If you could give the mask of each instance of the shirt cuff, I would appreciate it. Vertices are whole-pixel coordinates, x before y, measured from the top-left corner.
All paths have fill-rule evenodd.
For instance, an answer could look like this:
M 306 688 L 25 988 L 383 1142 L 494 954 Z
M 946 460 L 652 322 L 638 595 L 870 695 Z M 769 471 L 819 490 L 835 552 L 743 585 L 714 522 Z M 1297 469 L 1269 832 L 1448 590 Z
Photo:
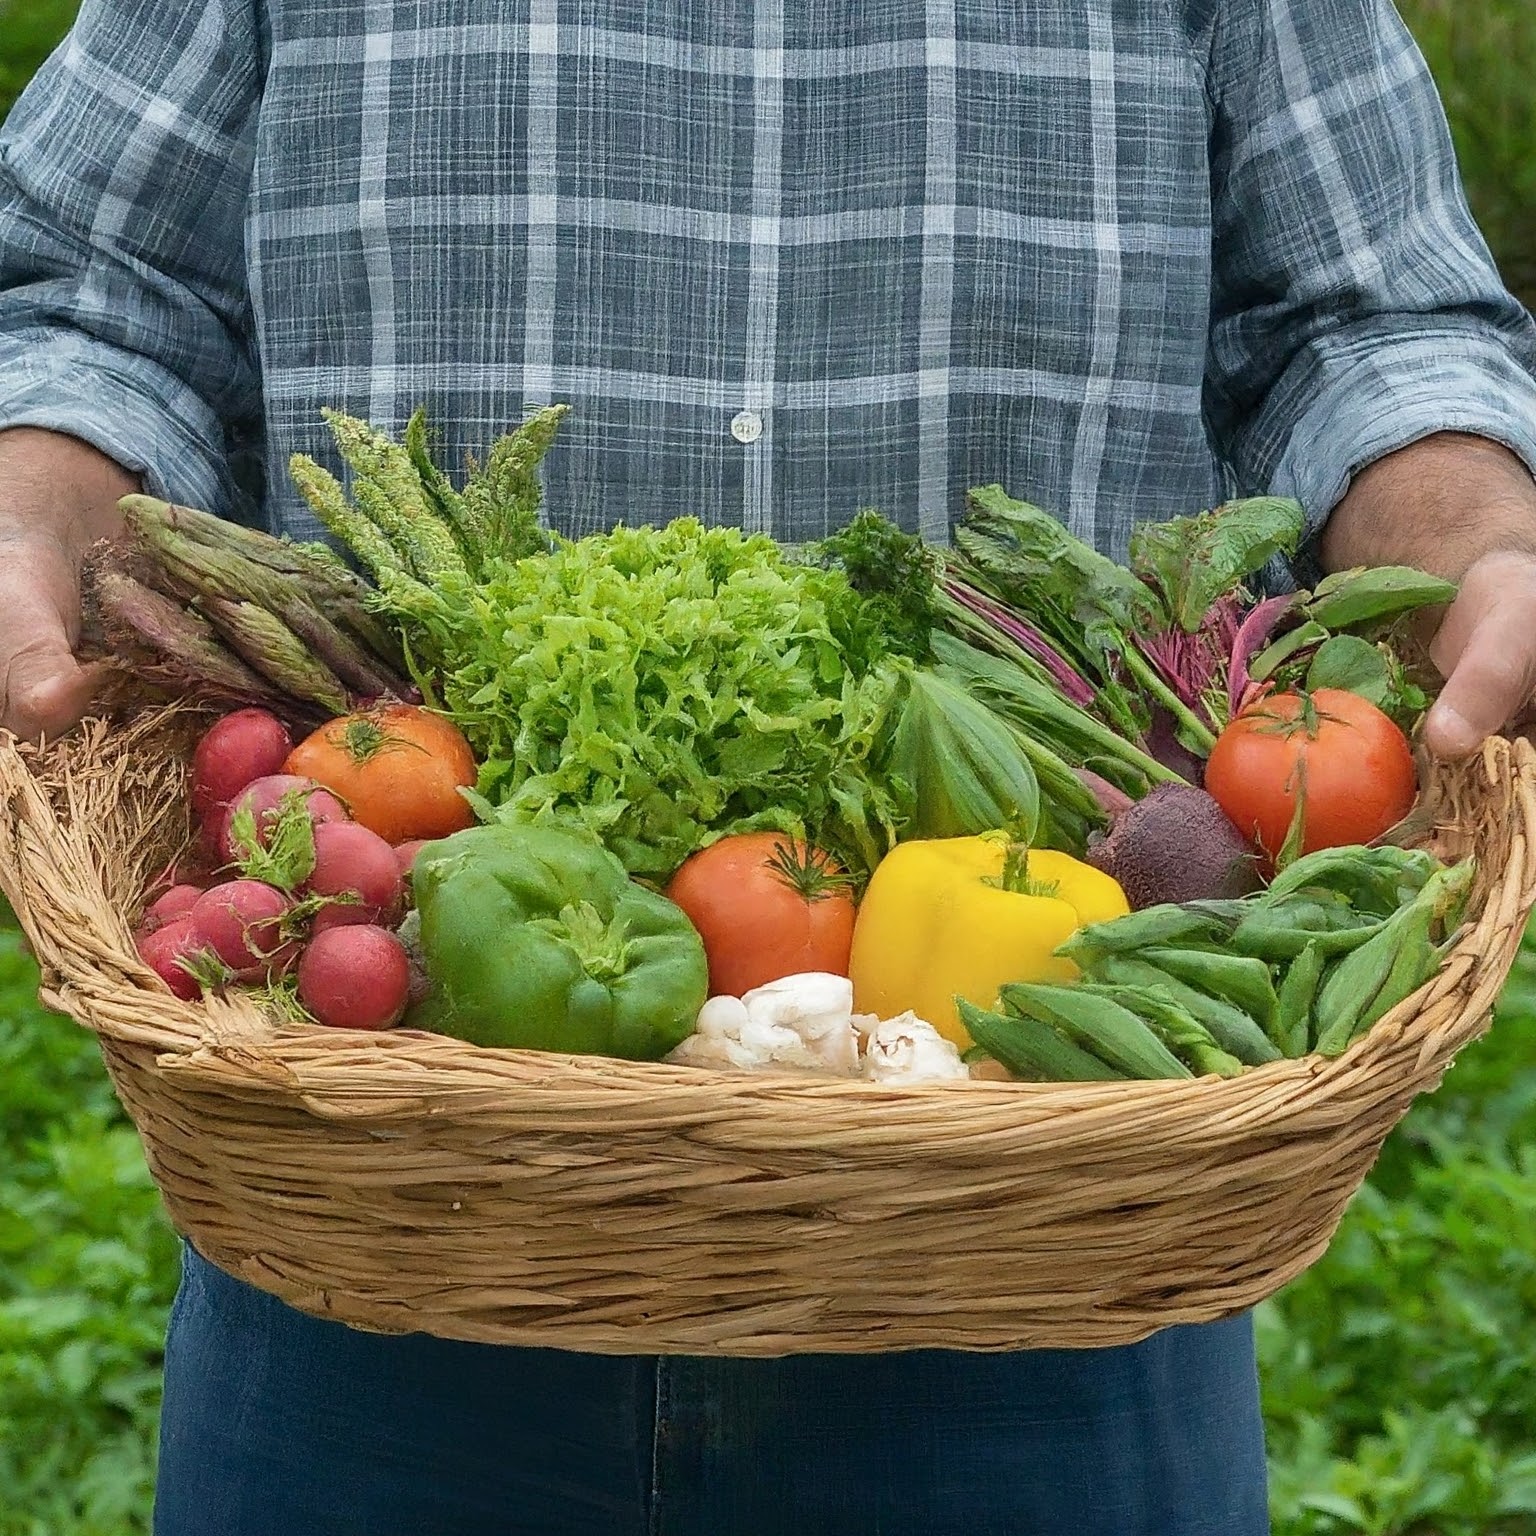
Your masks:
M 221 425 L 206 403 L 170 372 L 146 358 L 73 331 L 33 329 L 0 334 L 0 429 L 32 426 L 78 437 L 142 478 L 147 492 L 168 500 L 227 516 L 233 496 Z
M 1377 337 L 1346 356 L 1335 357 L 1316 382 L 1321 385 L 1292 432 L 1273 473 L 1270 492 L 1300 500 L 1306 514 L 1306 535 L 1291 571 L 1295 582 L 1311 587 L 1323 575 L 1315 557 L 1319 535 L 1356 474 L 1384 456 L 1439 432 L 1459 432 L 1494 440 L 1517 454 L 1536 477 L 1536 381 L 1505 344 L 1484 334 L 1450 329 L 1391 340 Z

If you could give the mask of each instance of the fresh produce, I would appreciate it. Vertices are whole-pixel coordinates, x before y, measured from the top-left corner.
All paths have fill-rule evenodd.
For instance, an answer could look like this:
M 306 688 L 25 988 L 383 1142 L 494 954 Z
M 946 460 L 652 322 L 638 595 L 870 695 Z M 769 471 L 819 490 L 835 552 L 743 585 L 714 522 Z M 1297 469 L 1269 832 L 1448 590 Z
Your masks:
M 218 884 L 201 894 L 190 910 L 191 941 L 196 948 L 209 950 L 237 981 L 257 981 L 282 971 L 294 956 L 295 948 L 284 926 L 293 902 L 287 894 L 260 881 L 243 878 Z
M 425 839 L 412 839 L 395 845 L 394 850 L 398 866 L 403 877 L 408 877 L 413 869 L 416 856 L 429 840 Z
M 191 768 L 190 795 L 193 813 L 205 817 L 217 807 L 228 803 L 251 782 L 280 771 L 292 747 L 292 739 L 285 725 L 268 711 L 253 708 L 236 711 L 221 718 L 202 736 L 194 752 Z
M 770 829 L 810 839 L 855 873 L 871 868 L 895 836 L 895 797 L 868 762 L 895 688 L 887 642 L 841 573 L 791 563 L 772 541 L 681 519 L 662 530 L 629 529 L 558 546 L 545 558 L 489 563 L 482 581 L 470 586 L 443 579 L 411 616 L 412 654 L 437 667 L 436 694 L 481 757 L 481 792 L 515 818 L 580 826 L 604 840 L 632 873 L 663 881 L 692 853 L 722 833 Z
M 1348 691 L 1325 688 L 1310 694 L 1276 694 L 1263 697 L 1232 721 L 1216 743 L 1206 769 L 1206 786 L 1238 829 L 1273 859 L 1280 854 L 1296 825 L 1296 845 L 1303 854 L 1327 847 L 1369 843 L 1407 816 L 1417 795 L 1417 777 L 1411 746 L 1396 725 L 1376 706 Z
M 1160 784 L 1141 800 L 1132 802 L 1112 818 L 1108 835 L 1090 841 L 1085 857 L 1090 864 L 1112 877 L 1124 891 L 1133 910 L 1161 904 L 1240 896 L 1254 890 L 1259 883 L 1259 860 L 1253 845 L 1240 833 L 1210 793 L 1190 786 Z
M 889 774 L 903 789 L 902 835 L 907 838 L 934 839 L 957 837 L 1005 828 L 1022 841 L 1033 841 L 1040 820 L 1039 783 L 1026 750 L 1006 722 L 956 682 L 935 672 L 906 669 L 885 764 Z
M 716 1069 L 758 1069 L 807 1070 L 846 1076 L 856 1073 L 859 1062 L 859 1034 L 853 1018 L 853 990 L 847 976 L 820 972 L 791 974 L 740 995 L 713 994 L 699 1011 L 693 1031 L 667 1055 L 668 1062 Z
M 409 964 L 405 948 L 396 934 L 377 926 L 355 925 L 328 929 L 314 934 L 298 963 L 296 993 L 298 1002 L 316 1022 L 332 1027 L 359 1030 L 391 1029 L 405 1014 L 410 984 Z
M 1417 571 L 1395 568 L 1335 573 L 1314 590 L 1256 600 L 1244 586 L 1273 558 L 1293 552 L 1304 525 L 1297 503 L 1268 496 L 1230 503 L 1213 512 L 1140 526 L 1131 539 L 1128 567 L 1120 567 L 1072 536 L 1054 517 L 991 486 L 972 491 L 970 515 L 956 532 L 957 552 L 945 561 L 940 605 L 953 632 L 1054 684 L 1058 692 L 1128 741 L 1148 749 L 1193 783 L 1218 734 L 1259 692 L 1346 687 L 1372 700 L 1407 727 L 1428 704 L 1424 669 L 1399 655 L 1403 619 L 1453 598 L 1455 586 Z
M 188 913 L 197 900 L 203 893 L 203 887 L 189 884 L 175 884 L 154 900 L 146 909 L 140 923 L 139 932 L 149 933 Z
M 777 832 L 739 834 L 721 839 L 685 861 L 666 887 L 666 895 L 686 913 L 702 938 L 708 962 L 710 993 L 738 997 L 785 976 L 814 972 L 847 975 L 855 915 L 854 895 L 849 878 L 824 852 Z
M 357 822 L 328 822 L 313 826 L 313 869 L 300 888 L 304 897 L 322 900 L 312 919 L 312 930 L 317 933 L 331 927 L 359 924 L 391 926 L 402 916 L 403 877 L 394 849 L 375 833 Z
M 872 511 L 817 544 L 796 549 L 690 518 L 568 540 L 541 525 L 539 467 L 565 412 L 554 406 L 507 435 L 459 482 L 437 467 L 420 411 L 398 441 L 355 417 L 326 413 L 348 481 L 299 456 L 291 473 L 320 520 L 373 579 L 367 586 L 328 551 L 267 539 L 143 497 L 124 502 L 129 539 L 91 562 L 92 623 L 160 685 L 243 704 L 204 738 L 192 771 L 200 843 L 253 909 L 188 957 L 162 939 L 164 962 L 208 986 L 259 985 L 290 1018 L 342 1019 L 322 980 L 401 923 L 410 1023 L 478 1043 L 685 1060 L 790 1062 L 796 1053 L 885 1082 L 959 1073 L 958 1045 L 978 1044 L 977 1070 L 1054 1077 L 1231 1075 L 1306 1050 L 1339 1051 L 1432 972 L 1459 914 L 1468 876 L 1423 856 L 1360 844 L 1412 840 L 1416 780 L 1405 734 L 1429 700 L 1428 674 L 1404 621 L 1454 591 L 1417 571 L 1341 572 L 1308 591 L 1265 597 L 1257 586 L 1268 563 L 1295 550 L 1304 522 L 1295 502 L 1263 497 L 1137 529 L 1121 566 L 996 486 L 976 490 L 953 550 L 935 551 Z M 141 943 L 181 921 L 169 897 L 144 915 Z M 360 1001 L 360 1027 L 398 1019 L 392 993 Z
M 660 1059 L 689 1033 L 708 994 L 708 967 L 702 942 L 686 915 L 668 899 L 630 880 L 622 864 L 590 835 L 567 828 L 506 822 L 472 828 L 422 849 L 412 874 L 423 958 L 432 991 L 407 1015 L 409 1027 L 435 1030 L 479 1044 L 605 1054 L 639 1060 Z
M 853 987 L 844 975 L 805 973 L 788 976 L 740 996 L 713 995 L 700 1011 L 694 1031 L 666 1057 L 670 1063 L 721 1071 L 806 1071 L 892 1084 L 945 1081 L 970 1076 L 955 1045 L 910 1011 L 890 1020 L 853 1014 Z
M 1162 1055 L 1146 1045 L 1150 1034 L 1188 1071 L 1229 1076 L 1250 1067 L 1311 1052 L 1332 1056 L 1343 1051 L 1433 975 L 1459 920 L 1474 872 L 1470 861 L 1444 867 L 1426 852 L 1393 848 L 1339 847 L 1297 859 L 1264 893 L 1234 900 L 1159 906 L 1078 930 L 1060 946 L 1059 955 L 1082 968 L 1077 985 L 1003 986 L 998 1008 L 959 1007 L 962 1020 L 979 1046 L 1016 1075 L 1030 1079 L 1083 1081 L 1175 1075 Z
M 194 1000 L 200 995 L 201 987 L 194 970 L 206 970 L 206 963 L 198 965 L 204 952 L 201 939 L 194 934 L 191 915 L 187 912 L 141 934 L 136 941 L 140 957 L 160 978 L 174 995 L 183 1000 Z
M 281 766 L 284 773 L 305 777 L 333 792 L 347 807 L 353 820 L 393 844 L 444 837 L 473 824 L 473 810 L 461 791 L 476 783 L 476 766 L 468 743 L 451 721 L 417 706 L 393 703 L 329 721 L 293 749 Z
M 233 863 L 254 846 L 267 847 L 281 821 L 286 802 L 291 795 L 301 802 L 311 823 L 348 820 L 348 811 L 342 802 L 311 779 L 297 775 L 279 773 L 263 776 L 246 785 L 230 804 L 230 815 L 225 827 L 223 846 L 226 862 Z
M 957 996 L 987 1009 L 995 1005 L 1002 987 L 1011 982 L 1073 979 L 1077 966 L 1055 955 L 1056 948 L 1083 924 L 1102 922 L 1129 911 L 1123 892 L 1107 875 L 1064 854 L 1045 850 L 1026 852 L 1003 836 L 903 842 L 878 865 L 861 905 L 854 931 L 850 968 L 857 1010 L 885 1018 L 911 1010 L 963 1048 L 971 1043 L 956 1005 Z
M 86 652 L 104 657 L 140 683 L 207 703 L 260 707 L 293 722 L 311 723 L 381 697 L 412 698 L 398 635 L 373 609 L 370 589 L 334 552 L 321 545 L 300 545 L 146 496 L 128 496 L 120 502 L 126 533 L 91 550 L 82 581 Z

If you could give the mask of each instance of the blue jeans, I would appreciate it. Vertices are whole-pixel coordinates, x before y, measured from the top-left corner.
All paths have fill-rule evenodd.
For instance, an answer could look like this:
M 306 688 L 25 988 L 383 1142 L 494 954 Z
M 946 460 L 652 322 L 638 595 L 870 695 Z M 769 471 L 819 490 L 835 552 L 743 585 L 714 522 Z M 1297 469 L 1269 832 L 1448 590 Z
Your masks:
M 1263 1536 L 1268 1530 L 1262 1434 L 1250 1319 L 1172 1329 L 1130 1348 L 985 1355 L 941 1351 L 753 1360 L 600 1356 L 371 1335 L 304 1316 L 217 1270 L 188 1249 L 168 1344 L 155 1536 L 876 1536 Z

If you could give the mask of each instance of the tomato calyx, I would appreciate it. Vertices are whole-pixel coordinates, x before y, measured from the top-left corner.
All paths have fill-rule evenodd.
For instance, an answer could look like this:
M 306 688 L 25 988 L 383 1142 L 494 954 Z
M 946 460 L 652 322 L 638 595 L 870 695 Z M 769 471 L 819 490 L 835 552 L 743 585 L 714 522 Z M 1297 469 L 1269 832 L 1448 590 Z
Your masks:
M 1261 706 L 1245 711 L 1241 718 L 1253 722 L 1255 731 L 1259 734 L 1288 740 L 1302 732 L 1308 741 L 1315 741 L 1323 724 L 1345 724 L 1342 718 L 1319 708 L 1312 694 L 1298 689 L 1293 696 L 1299 701 L 1300 708 L 1296 714 L 1281 714 Z
M 811 905 L 851 889 L 854 883 L 851 876 L 839 869 L 827 853 L 810 845 L 787 839 L 777 843 L 766 862 L 780 881 Z
M 367 715 L 356 715 L 346 719 L 339 734 L 339 745 L 355 766 L 364 765 L 385 751 L 407 748 L 425 751 L 419 744 L 389 732 L 376 720 Z

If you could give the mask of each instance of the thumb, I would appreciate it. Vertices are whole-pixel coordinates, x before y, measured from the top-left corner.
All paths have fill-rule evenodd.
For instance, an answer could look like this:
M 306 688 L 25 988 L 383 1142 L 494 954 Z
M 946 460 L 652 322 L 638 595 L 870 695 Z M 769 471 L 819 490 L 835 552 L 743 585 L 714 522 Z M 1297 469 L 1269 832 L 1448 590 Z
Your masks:
M 1461 759 L 1476 751 L 1485 738 L 1502 730 L 1529 703 L 1536 688 L 1536 631 L 1530 607 L 1520 604 L 1494 602 L 1478 614 L 1442 647 L 1438 642 L 1431 652 L 1447 679 L 1424 724 L 1423 737 L 1430 752 L 1443 759 Z M 1448 615 L 1445 628 L 1450 629 L 1452 615 Z
M 30 563 L 22 563 L 0 578 L 0 725 L 23 738 L 57 734 L 75 723 L 89 706 L 104 669 L 100 666 L 81 666 L 72 654 L 71 641 L 75 605 L 72 585 L 46 580 Z

